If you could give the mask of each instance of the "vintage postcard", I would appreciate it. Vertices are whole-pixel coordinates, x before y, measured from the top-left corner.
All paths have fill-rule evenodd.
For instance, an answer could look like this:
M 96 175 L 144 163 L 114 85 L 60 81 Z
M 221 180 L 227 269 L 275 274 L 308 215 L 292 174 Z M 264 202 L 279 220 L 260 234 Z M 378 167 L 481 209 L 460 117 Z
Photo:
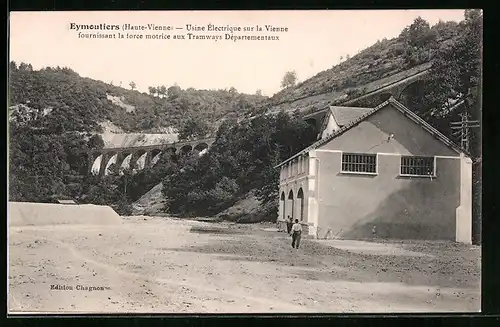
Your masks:
M 360 313 L 481 312 L 481 178 L 482 10 L 468 10 L 233 11 L 10 12 L 9 25 L 9 97 L 8 314 L 205 313 Z

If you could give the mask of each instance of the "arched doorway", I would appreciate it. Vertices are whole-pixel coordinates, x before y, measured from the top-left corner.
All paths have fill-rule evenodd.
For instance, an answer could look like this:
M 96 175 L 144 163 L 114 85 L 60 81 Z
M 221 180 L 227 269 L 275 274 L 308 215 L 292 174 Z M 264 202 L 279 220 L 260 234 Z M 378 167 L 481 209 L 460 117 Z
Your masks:
M 294 216 L 294 197 L 293 192 L 291 189 L 288 196 L 288 201 L 291 214 L 291 217 L 293 220 Z
M 300 204 L 299 211 L 299 215 L 298 219 L 301 221 L 303 221 L 304 217 L 304 196 L 302 188 L 300 188 L 297 195 L 297 199 L 299 199 L 299 206 Z

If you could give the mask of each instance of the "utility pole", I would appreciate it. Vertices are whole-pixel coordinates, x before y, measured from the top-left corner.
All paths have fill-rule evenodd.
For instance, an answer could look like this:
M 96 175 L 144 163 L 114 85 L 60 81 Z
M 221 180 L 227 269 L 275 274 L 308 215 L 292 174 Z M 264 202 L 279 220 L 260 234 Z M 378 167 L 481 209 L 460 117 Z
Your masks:
M 462 121 L 456 122 L 451 122 L 451 129 L 455 130 L 455 132 L 451 134 L 455 136 L 460 135 L 461 145 L 462 148 L 470 154 L 470 138 L 471 130 L 475 128 L 479 128 L 481 123 L 477 120 L 468 120 L 471 118 L 468 112 L 466 107 L 464 111 L 460 115 Z

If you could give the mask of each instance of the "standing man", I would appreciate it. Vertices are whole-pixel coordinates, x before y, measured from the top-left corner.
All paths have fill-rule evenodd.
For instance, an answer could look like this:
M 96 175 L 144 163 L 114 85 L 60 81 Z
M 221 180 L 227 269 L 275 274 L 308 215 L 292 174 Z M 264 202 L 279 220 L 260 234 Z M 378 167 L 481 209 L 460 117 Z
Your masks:
M 288 220 L 286 221 L 287 229 L 287 233 L 290 235 L 293 223 L 293 219 L 288 215 Z
M 295 221 L 295 223 L 292 227 L 292 247 L 298 249 L 300 244 L 301 235 L 302 231 L 302 227 L 297 218 Z

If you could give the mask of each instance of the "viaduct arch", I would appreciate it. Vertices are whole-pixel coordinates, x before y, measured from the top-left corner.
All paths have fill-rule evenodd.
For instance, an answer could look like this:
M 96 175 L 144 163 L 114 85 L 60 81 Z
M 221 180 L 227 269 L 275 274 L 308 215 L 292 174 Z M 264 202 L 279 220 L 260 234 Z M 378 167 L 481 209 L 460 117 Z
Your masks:
M 426 68 L 412 75 L 406 77 L 397 81 L 383 86 L 377 89 L 350 100 L 339 103 L 338 106 L 344 106 L 373 107 L 389 99 L 391 96 L 402 103 L 408 105 L 408 101 L 412 102 L 412 99 L 406 99 L 406 93 L 411 90 L 416 91 L 413 89 L 417 88 L 421 89 L 426 80 L 430 70 L 430 66 L 426 64 Z M 326 112 L 328 111 L 328 108 L 324 108 L 311 113 L 310 113 L 303 117 L 306 122 L 314 127 L 319 128 Z
M 88 155 L 89 161 L 88 168 L 88 174 L 99 175 L 106 175 L 112 172 L 118 173 L 122 170 L 128 168 L 139 170 L 149 167 L 153 167 L 163 155 L 186 155 L 193 152 L 200 154 L 204 153 L 214 142 L 216 138 L 208 138 L 202 139 L 171 143 L 164 144 L 130 147 L 105 148 L 98 150 L 89 151 Z

